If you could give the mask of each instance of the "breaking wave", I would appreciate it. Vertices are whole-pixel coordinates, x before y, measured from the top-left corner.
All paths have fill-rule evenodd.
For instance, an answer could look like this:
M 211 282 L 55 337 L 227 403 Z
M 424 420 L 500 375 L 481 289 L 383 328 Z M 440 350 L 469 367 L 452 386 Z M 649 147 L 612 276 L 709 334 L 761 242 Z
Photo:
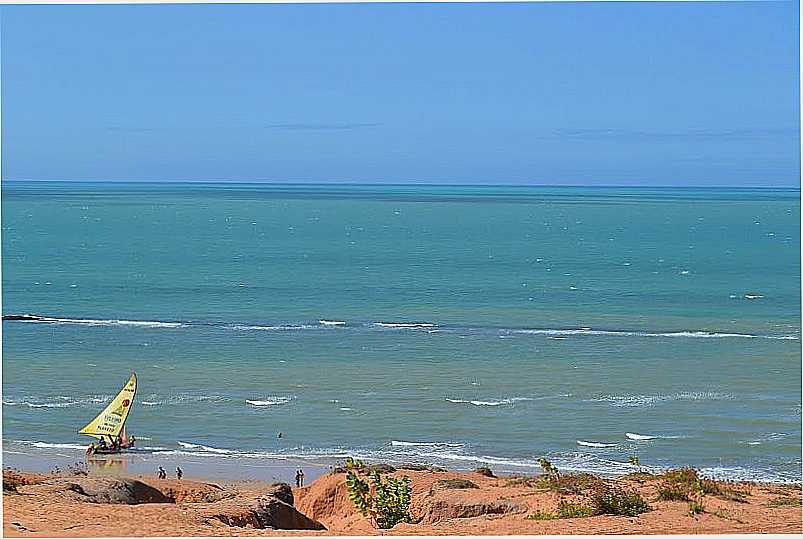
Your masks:
M 606 402 L 615 407 L 647 407 L 666 402 L 680 401 L 721 400 L 725 400 L 734 399 L 733 395 L 713 392 L 681 392 L 670 395 L 604 395 L 594 398 L 585 400 L 588 402 Z
M 761 339 L 794 340 L 799 340 L 796 335 L 764 335 L 740 333 L 701 331 L 685 331 L 663 332 L 618 330 L 597 330 L 589 328 L 578 328 L 576 329 L 529 329 L 509 330 L 513 333 L 550 336 L 605 336 L 616 337 L 691 338 L 738 338 Z
M 527 397 L 519 397 L 507 398 L 499 400 L 476 400 L 454 399 L 446 397 L 445 400 L 452 403 L 465 404 L 470 404 L 476 406 L 493 406 L 512 405 L 517 402 L 524 401 L 531 401 L 535 399 Z
M 177 444 L 182 447 L 186 449 L 194 449 L 199 450 L 205 452 L 219 454 L 232 454 L 235 452 L 233 450 L 217 448 L 200 444 L 195 444 L 186 442 L 178 441 Z
M 375 329 L 425 329 L 433 332 L 441 329 L 474 334 L 484 332 L 495 336 L 526 335 L 544 336 L 548 338 L 557 339 L 575 336 L 584 337 L 688 338 L 711 338 L 716 339 L 733 338 L 787 340 L 800 340 L 799 334 L 758 334 L 701 330 L 660 331 L 650 330 L 608 329 L 596 329 L 588 327 L 568 328 L 515 328 L 456 326 L 442 326 L 436 323 L 426 322 L 348 322 L 340 320 L 321 319 L 316 321 L 284 322 L 269 324 L 246 322 L 237 323 L 227 322 L 169 321 L 49 317 L 29 314 L 17 315 L 3 315 L 3 320 L 8 321 L 33 322 L 55 324 L 77 324 L 91 326 L 121 326 L 151 328 L 212 327 L 241 331 L 288 331 L 311 330 L 335 327 L 360 331 Z
M 259 407 L 266 406 L 271 406 L 284 404 L 288 403 L 293 399 L 290 397 L 269 397 L 264 400 L 250 400 L 246 399 L 245 402 L 250 405 Z
M 581 446 L 587 447 L 598 448 L 604 448 L 615 447 L 618 445 L 615 443 L 605 443 L 601 442 L 589 441 L 577 440 L 576 443 Z
M 626 438 L 627 438 L 631 440 L 650 440 L 658 438 L 658 436 L 648 435 L 643 435 L 636 433 L 631 433 L 629 432 L 625 433 Z

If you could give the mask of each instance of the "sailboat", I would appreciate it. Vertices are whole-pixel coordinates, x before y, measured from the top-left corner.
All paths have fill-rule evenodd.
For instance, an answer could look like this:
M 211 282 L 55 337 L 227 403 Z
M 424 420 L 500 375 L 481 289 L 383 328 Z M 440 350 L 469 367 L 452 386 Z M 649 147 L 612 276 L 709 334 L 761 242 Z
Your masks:
M 90 445 L 87 454 L 110 454 L 119 453 L 126 449 L 130 449 L 133 445 L 133 436 L 130 440 L 125 432 L 126 421 L 133 406 L 137 387 L 137 379 L 136 374 L 132 373 L 131 377 L 122 389 L 106 407 L 97 416 L 78 432 L 98 439 L 100 443 Z

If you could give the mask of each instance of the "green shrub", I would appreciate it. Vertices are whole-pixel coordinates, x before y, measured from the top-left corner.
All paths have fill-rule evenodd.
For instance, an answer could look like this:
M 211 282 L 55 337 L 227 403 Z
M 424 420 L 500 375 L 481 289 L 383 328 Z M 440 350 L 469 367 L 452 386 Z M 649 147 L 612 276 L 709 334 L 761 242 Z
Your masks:
M 700 502 L 696 501 L 689 501 L 689 516 L 694 516 L 698 514 L 704 513 L 705 511 L 704 505 Z
M 536 512 L 525 517 L 530 520 L 537 520 L 541 521 L 546 520 L 554 520 L 559 518 L 558 516 L 552 513 L 537 510 Z
M 539 458 L 539 464 L 542 468 L 547 476 L 555 477 L 559 477 L 560 473 L 558 469 L 549 461 L 545 458 Z
M 592 500 L 595 511 L 599 514 L 603 514 L 629 516 L 637 516 L 652 509 L 637 491 L 627 491 L 618 487 L 606 486 L 598 489 L 594 494 Z
M 700 478 L 698 473 L 693 467 L 676 470 L 670 470 L 662 475 L 664 481 L 656 488 L 659 499 L 670 501 L 690 501 L 697 493 L 713 495 L 727 500 L 745 503 L 749 492 L 713 480 Z
M 525 517 L 530 520 L 550 520 L 574 518 L 582 518 L 592 516 L 596 514 L 595 508 L 585 505 L 572 503 L 564 501 L 560 501 L 556 514 L 539 510 L 532 514 Z
M 558 518 L 564 519 L 565 518 L 579 518 L 592 516 L 596 514 L 595 508 L 585 505 L 572 503 L 564 501 L 560 501 L 558 508 Z
M 400 479 L 388 476 L 383 480 L 376 469 L 372 470 L 369 476 L 375 494 L 371 494 L 371 488 L 366 480 L 361 479 L 358 475 L 359 471 L 365 467 L 361 462 L 349 458 L 346 462 L 347 475 L 346 480 L 349 497 L 359 512 L 364 516 L 371 519 L 376 526 L 382 529 L 389 529 L 401 522 L 410 522 L 412 518 L 409 511 L 412 491 L 410 478 L 406 476 Z

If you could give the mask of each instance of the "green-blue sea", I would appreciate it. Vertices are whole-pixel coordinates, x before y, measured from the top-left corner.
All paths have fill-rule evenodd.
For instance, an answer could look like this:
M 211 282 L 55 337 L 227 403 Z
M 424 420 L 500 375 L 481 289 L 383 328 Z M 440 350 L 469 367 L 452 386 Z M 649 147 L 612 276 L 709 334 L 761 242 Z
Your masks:
M 148 459 L 170 463 L 180 460 L 247 464 L 288 458 L 333 463 L 347 455 L 382 461 L 430 463 L 460 470 L 486 465 L 499 472 L 536 473 L 544 456 L 561 469 L 616 474 L 634 471 L 627 458 L 636 454 L 646 470 L 689 465 L 720 478 L 778 481 L 801 481 L 801 343 L 800 190 L 752 189 L 291 185 L 224 183 L 104 183 L 3 181 L 2 186 L 2 314 L 33 314 L 38 321 L 3 321 L 3 445 L 7 464 L 25 456 L 83 458 L 84 439 L 77 433 L 112 397 L 134 371 L 140 385 L 128 425 Z

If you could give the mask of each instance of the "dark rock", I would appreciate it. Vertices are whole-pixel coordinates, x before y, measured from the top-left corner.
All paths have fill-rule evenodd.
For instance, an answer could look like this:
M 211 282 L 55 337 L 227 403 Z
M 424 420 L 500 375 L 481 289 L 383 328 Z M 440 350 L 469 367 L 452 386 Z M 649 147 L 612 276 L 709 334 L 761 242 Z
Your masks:
M 402 470 L 420 471 L 443 472 L 448 471 L 444 468 L 436 466 L 423 464 L 404 464 L 397 467 Z
M 283 530 L 322 530 L 326 529 L 321 523 L 308 517 L 293 507 L 272 494 L 268 494 L 249 501 L 237 500 L 226 503 L 210 505 L 205 515 L 209 518 L 214 518 L 230 526 L 239 527 L 251 527 L 261 529 L 269 528 Z
M 272 490 L 267 494 L 274 496 L 278 499 L 289 505 L 294 505 L 294 498 L 291 486 L 286 483 L 274 483 L 270 486 Z
M 491 478 L 495 478 L 496 477 L 491 469 L 487 467 L 480 467 L 476 469 L 475 468 L 474 472 L 483 476 Z
M 159 490 L 138 480 L 128 479 L 102 478 L 87 478 L 89 477 L 55 481 L 62 483 L 64 488 L 80 495 L 88 502 L 94 503 L 127 504 L 132 505 L 146 503 L 173 503 L 174 499 L 168 497 Z
M 449 489 L 479 489 L 478 485 L 477 485 L 471 481 L 463 479 L 443 479 L 436 482 L 435 485 L 442 488 Z
M 392 473 L 396 471 L 396 468 L 387 464 L 383 464 L 375 464 L 365 467 L 364 472 L 370 474 L 375 472 L 381 474 Z

